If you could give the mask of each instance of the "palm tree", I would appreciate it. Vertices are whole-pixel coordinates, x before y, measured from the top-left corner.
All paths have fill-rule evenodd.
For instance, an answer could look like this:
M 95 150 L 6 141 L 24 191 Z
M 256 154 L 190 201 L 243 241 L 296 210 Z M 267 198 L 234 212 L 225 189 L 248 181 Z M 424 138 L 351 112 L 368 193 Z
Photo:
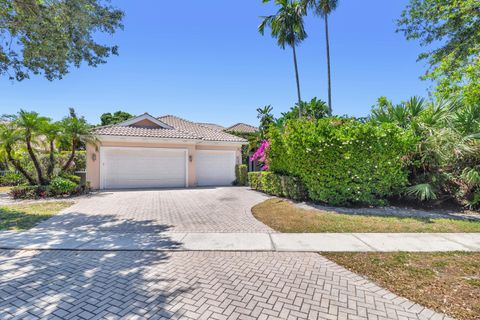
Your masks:
M 48 145 L 49 159 L 47 170 L 47 176 L 50 180 L 53 176 L 55 165 L 55 143 L 60 134 L 61 130 L 59 123 L 55 122 L 54 123 L 48 122 L 40 129 L 40 132 L 45 138 Z
M 25 143 L 26 143 L 27 151 L 34 165 L 37 175 L 37 181 L 39 185 L 46 185 L 47 183 L 43 175 L 42 169 L 40 164 L 34 151 L 32 144 L 38 142 L 37 139 L 42 128 L 50 121 L 48 118 L 39 116 L 39 114 L 35 112 L 28 112 L 24 110 L 20 110 L 14 121 L 17 127 L 22 131 Z
M 2 123 L 0 126 L 0 147 L 1 153 L 5 154 L 7 159 L 13 166 L 16 170 L 22 174 L 31 185 L 33 185 L 37 182 L 35 180 L 14 156 L 14 151 L 20 141 L 23 141 L 24 135 L 13 123 Z
M 95 144 L 97 143 L 97 139 L 91 132 L 91 127 L 83 117 L 78 117 L 74 109 L 70 107 L 70 116 L 65 118 L 60 122 L 63 132 L 63 138 L 69 142 L 71 150 L 71 153 L 67 161 L 62 168 L 61 171 L 65 171 L 69 169 L 74 160 L 77 148 L 84 144 L 90 143 Z
M 271 28 L 271 36 L 277 39 L 277 44 L 284 50 L 286 45 L 291 47 L 293 51 L 293 56 L 297 88 L 298 103 L 301 104 L 301 99 L 300 84 L 297 60 L 296 51 L 296 46 L 300 44 L 303 40 L 307 38 L 307 34 L 304 27 L 304 22 L 303 18 L 305 14 L 305 6 L 298 1 L 286 0 L 275 0 L 275 4 L 281 6 L 276 14 L 276 15 L 265 16 L 259 27 L 259 32 L 264 36 L 265 28 L 267 27 Z M 269 2 L 271 0 L 263 0 L 263 3 Z M 301 116 L 301 109 L 299 109 L 300 118 Z
M 317 15 L 323 18 L 325 23 L 326 47 L 327 62 L 328 84 L 328 103 L 330 114 L 332 114 L 332 109 L 331 86 L 331 75 L 330 52 L 329 35 L 328 20 L 328 16 L 337 8 L 338 4 L 338 0 L 304 0 L 304 4 L 312 8 L 313 12 Z

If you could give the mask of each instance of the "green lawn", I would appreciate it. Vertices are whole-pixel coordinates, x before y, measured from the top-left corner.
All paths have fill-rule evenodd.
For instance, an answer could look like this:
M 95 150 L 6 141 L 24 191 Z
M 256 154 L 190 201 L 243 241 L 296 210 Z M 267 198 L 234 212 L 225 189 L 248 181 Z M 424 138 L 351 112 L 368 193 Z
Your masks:
M 451 252 L 447 253 L 321 253 L 327 258 L 359 274 L 366 276 L 383 287 L 399 295 L 425 306 L 448 315 L 456 319 L 465 320 L 480 319 L 480 253 L 468 253 Z
M 252 210 L 253 215 L 259 220 L 275 230 L 286 233 L 345 233 L 352 232 L 375 233 L 379 232 L 396 233 L 415 233 L 420 232 L 425 233 L 480 232 L 480 221 L 468 221 L 444 219 L 407 218 L 352 215 L 334 213 L 317 210 L 308 210 L 299 208 L 287 201 L 275 198 L 277 199 L 270 199 L 253 207 Z
M 38 223 L 51 217 L 62 210 L 71 206 L 75 202 L 69 201 L 58 201 L 53 202 L 47 202 L 24 204 L 19 204 L 0 206 L 0 230 L 11 230 L 20 231 L 27 230 L 34 227 Z

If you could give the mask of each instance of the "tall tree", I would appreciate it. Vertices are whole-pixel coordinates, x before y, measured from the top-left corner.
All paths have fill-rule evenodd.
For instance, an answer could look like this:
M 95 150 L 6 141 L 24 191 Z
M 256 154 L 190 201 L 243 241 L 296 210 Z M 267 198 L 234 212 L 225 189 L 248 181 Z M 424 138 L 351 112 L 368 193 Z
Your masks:
M 330 14 L 336 9 L 338 4 L 338 0 L 305 0 L 305 4 L 311 8 L 315 14 L 323 18 L 325 25 L 326 47 L 327 66 L 328 84 L 328 101 L 329 113 L 332 114 L 332 106 L 331 73 L 330 50 L 329 32 L 329 28 L 328 19 Z
M 78 67 L 83 63 L 93 67 L 105 63 L 108 56 L 118 54 L 118 46 L 110 46 L 101 44 L 94 40 L 94 35 L 101 33 L 112 34 L 118 29 L 122 27 L 123 12 L 110 6 L 108 0 L 0 0 L 0 75 L 8 75 L 11 80 L 15 79 L 19 81 L 29 78 L 30 74 L 42 74 L 49 80 L 60 79 L 68 73 L 69 67 L 73 66 Z
M 445 99 L 460 95 L 467 103 L 480 104 L 480 2 L 476 0 L 411 0 L 397 22 L 398 26 L 398 32 L 402 32 L 407 40 L 418 40 L 421 46 L 426 48 L 425 52 L 421 53 L 418 58 L 427 61 L 429 68 L 422 78 L 438 81 L 438 94 Z
M 47 168 L 47 176 L 50 180 L 53 176 L 55 165 L 55 153 L 56 151 L 55 147 L 55 143 L 57 139 L 61 133 L 61 125 L 57 122 L 46 122 L 40 129 L 40 134 L 45 138 L 48 145 L 49 160 Z
M 91 126 L 87 122 L 84 117 L 78 117 L 74 109 L 70 107 L 70 115 L 62 120 L 60 123 L 63 130 L 64 139 L 68 140 L 70 144 L 70 155 L 66 163 L 62 167 L 61 171 L 65 171 L 69 169 L 73 162 L 78 147 L 82 144 L 93 143 L 95 144 L 97 140 L 91 132 Z
M 47 184 L 47 180 L 45 178 L 43 174 L 42 168 L 32 145 L 38 143 L 39 135 L 43 127 L 49 123 L 50 119 L 40 116 L 35 112 L 28 112 L 24 110 L 21 110 L 15 118 L 14 124 L 20 129 L 24 139 L 27 149 L 27 151 L 32 161 L 37 174 L 37 181 L 39 185 L 43 185 Z
M 259 32 L 264 35 L 266 27 L 270 27 L 272 37 L 277 38 L 277 44 L 284 50 L 287 44 L 292 48 L 296 80 L 298 100 L 298 103 L 301 104 L 301 99 L 300 84 L 296 51 L 296 47 L 304 40 L 308 37 L 304 27 L 305 6 L 298 1 L 286 0 L 275 0 L 276 5 L 280 6 L 278 12 L 274 15 L 262 17 L 263 20 L 259 27 Z M 271 0 L 263 0 L 263 4 L 268 2 Z M 299 114 L 301 117 L 301 108 L 299 108 Z
M 101 120 L 101 124 L 102 126 L 115 124 L 123 122 L 133 118 L 133 117 L 134 116 L 129 113 L 122 111 L 118 111 L 113 113 L 106 113 L 102 114 L 100 118 Z

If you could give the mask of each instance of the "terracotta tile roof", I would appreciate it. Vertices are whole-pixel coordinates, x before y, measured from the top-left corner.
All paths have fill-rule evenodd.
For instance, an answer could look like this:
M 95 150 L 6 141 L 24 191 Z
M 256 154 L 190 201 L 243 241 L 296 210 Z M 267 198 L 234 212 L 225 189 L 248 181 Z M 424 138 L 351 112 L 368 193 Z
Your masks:
M 247 142 L 245 139 L 217 130 L 208 127 L 204 125 L 198 124 L 172 115 L 168 115 L 157 118 L 162 122 L 173 128 L 154 128 L 136 127 L 128 125 L 121 125 L 121 124 L 98 127 L 91 130 L 96 135 L 118 136 L 139 137 L 181 139 L 186 139 L 225 142 L 236 142 L 243 143 Z
M 222 131 L 215 130 L 205 126 L 171 115 L 167 115 L 157 118 L 161 121 L 169 125 L 175 129 L 191 133 L 197 136 L 201 137 L 202 140 L 211 141 L 217 141 L 240 142 L 247 142 L 245 139 L 232 135 Z
M 217 124 L 211 123 L 198 123 L 196 124 L 201 125 L 209 128 L 212 129 L 220 131 L 222 131 L 226 128 L 222 126 Z
M 93 133 L 97 135 L 125 136 L 136 137 L 144 137 L 165 138 L 188 139 L 197 139 L 201 138 L 193 134 L 174 129 L 154 128 L 148 128 L 125 126 L 112 125 L 110 126 L 99 127 L 93 129 Z
M 238 123 L 234 125 L 233 125 L 230 127 L 225 129 L 225 131 L 231 132 L 248 133 L 254 133 L 259 131 L 260 130 L 256 127 L 243 123 Z

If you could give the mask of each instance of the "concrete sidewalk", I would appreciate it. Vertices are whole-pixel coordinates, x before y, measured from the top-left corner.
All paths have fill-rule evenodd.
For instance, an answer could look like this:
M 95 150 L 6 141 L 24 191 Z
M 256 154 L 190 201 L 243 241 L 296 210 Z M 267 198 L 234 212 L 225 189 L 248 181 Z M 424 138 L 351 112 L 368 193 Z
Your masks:
M 27 232 L 16 232 L 6 231 L 0 232 L 0 249 L 49 250 L 70 250 L 115 251 L 119 250 L 136 251 L 265 251 L 318 252 L 385 252 L 402 251 L 423 252 L 461 251 L 480 252 L 480 233 L 445 233 L 441 234 L 427 233 L 400 233 L 396 234 L 374 233 L 335 233 L 313 234 L 221 233 L 130 233 L 53 231 L 35 229 Z

